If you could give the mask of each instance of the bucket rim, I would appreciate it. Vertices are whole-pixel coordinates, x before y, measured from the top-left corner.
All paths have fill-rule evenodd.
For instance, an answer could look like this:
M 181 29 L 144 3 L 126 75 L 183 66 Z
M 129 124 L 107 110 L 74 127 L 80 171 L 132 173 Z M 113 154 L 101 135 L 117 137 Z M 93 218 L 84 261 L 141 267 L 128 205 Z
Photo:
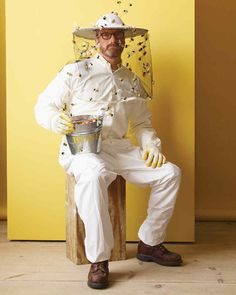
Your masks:
M 88 119 L 92 119 L 101 120 L 105 117 L 102 115 L 75 115 L 77 116 L 72 116 L 71 119 L 72 119 L 72 123 L 75 123 L 76 125 L 76 121 L 79 121 L 79 118 L 81 122 L 86 121 Z M 88 122 L 91 123 L 95 123 L 93 122 Z

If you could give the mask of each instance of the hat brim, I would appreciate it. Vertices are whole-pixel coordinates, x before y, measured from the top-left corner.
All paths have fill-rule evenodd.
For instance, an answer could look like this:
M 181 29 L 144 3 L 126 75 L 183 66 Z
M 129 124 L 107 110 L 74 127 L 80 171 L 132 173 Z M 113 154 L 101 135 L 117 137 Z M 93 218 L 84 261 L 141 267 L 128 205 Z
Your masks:
M 143 35 L 149 31 L 147 29 L 130 27 L 131 26 L 117 26 L 115 27 L 109 27 L 95 28 L 97 27 L 89 28 L 76 28 L 74 32 L 73 33 L 74 36 L 81 37 L 87 39 L 93 40 L 96 39 L 96 31 L 103 29 L 117 29 L 124 30 L 125 36 L 125 38 L 131 38 L 136 36 Z

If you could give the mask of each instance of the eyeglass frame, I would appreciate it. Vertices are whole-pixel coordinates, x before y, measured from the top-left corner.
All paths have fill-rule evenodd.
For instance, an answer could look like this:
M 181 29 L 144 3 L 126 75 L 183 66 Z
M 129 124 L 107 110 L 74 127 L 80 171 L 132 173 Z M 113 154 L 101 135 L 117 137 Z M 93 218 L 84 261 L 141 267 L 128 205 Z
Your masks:
M 96 36 L 97 38 L 102 37 L 103 40 L 110 40 L 113 35 L 115 37 L 115 39 L 119 39 L 119 40 L 125 37 L 124 34 L 124 30 L 117 30 L 119 31 L 111 32 L 97 32 Z M 111 37 L 106 38 L 105 39 L 103 35 L 105 34 L 107 34 Z M 121 34 L 120 35 L 120 36 L 117 35 Z M 121 35 L 122 33 L 122 37 Z

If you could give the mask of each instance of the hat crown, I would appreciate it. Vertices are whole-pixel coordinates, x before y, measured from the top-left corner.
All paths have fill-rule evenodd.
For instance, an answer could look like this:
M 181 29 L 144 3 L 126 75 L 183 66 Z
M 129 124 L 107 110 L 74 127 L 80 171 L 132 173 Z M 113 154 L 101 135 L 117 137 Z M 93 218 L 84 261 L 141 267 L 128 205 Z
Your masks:
M 101 28 L 120 28 L 124 26 L 124 24 L 120 17 L 119 17 L 117 13 L 113 12 L 109 13 L 108 13 L 99 18 L 97 22 L 96 23 L 96 27 Z

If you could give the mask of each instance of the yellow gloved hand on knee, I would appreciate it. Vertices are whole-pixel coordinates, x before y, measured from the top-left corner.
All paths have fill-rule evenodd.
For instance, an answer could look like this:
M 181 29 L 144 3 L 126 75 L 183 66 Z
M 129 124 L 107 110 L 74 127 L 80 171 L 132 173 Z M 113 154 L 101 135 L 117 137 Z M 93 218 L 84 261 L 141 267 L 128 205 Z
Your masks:
M 159 151 L 158 147 L 157 147 L 153 145 L 148 145 L 150 146 L 147 146 L 143 153 L 142 158 L 142 159 L 146 161 L 146 164 L 149 168 L 150 166 L 154 169 L 157 167 L 161 167 L 162 165 L 166 163 L 166 157 Z

